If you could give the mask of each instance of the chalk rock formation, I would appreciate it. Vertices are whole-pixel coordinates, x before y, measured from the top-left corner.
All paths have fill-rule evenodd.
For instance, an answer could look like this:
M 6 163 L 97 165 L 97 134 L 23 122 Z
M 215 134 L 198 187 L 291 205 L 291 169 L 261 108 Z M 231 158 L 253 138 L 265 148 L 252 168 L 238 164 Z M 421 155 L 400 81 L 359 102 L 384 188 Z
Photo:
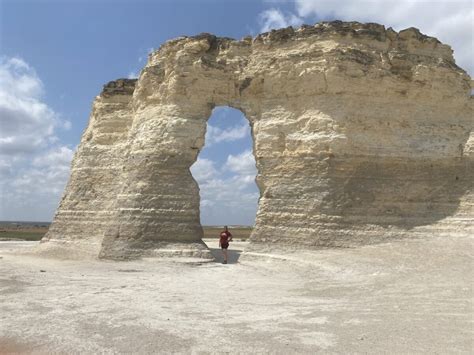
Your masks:
M 73 161 L 71 177 L 52 225 L 41 246 L 41 250 L 66 252 L 68 257 L 75 254 L 115 259 L 169 255 L 211 256 L 201 240 L 202 230 L 199 219 L 199 189 L 189 170 L 204 144 L 206 122 L 215 106 L 225 105 L 240 109 L 251 123 L 258 172 L 257 181 L 261 194 L 254 232 L 251 237 L 251 249 L 263 250 L 322 247 L 347 247 L 383 241 L 392 238 L 426 235 L 458 235 L 474 233 L 474 142 L 470 77 L 455 64 L 450 47 L 411 28 L 397 32 L 380 25 L 337 21 L 294 29 L 287 28 L 237 40 L 205 34 L 171 40 L 151 54 L 137 81 L 121 79 L 108 84 L 94 102 L 90 122 Z

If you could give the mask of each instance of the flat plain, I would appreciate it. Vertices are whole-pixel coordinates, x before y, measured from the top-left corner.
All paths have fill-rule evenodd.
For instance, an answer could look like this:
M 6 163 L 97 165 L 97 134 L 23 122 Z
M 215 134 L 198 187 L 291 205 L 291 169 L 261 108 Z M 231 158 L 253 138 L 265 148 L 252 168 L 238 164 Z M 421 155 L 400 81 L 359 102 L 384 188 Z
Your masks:
M 45 223 L 39 222 L 35 223 L 31 222 L 30 223 L 14 222 L 0 222 L 0 241 L 14 240 L 37 241 L 41 239 L 47 231 L 50 223 Z
M 472 353 L 473 284 L 472 279 L 473 255 L 473 238 L 447 238 L 434 237 L 429 239 L 408 239 L 356 248 L 318 250 L 281 255 L 261 255 L 244 251 L 248 243 L 237 240 L 230 246 L 230 264 L 221 265 L 222 257 L 215 238 L 205 240 L 217 262 L 182 259 L 154 259 L 120 262 L 92 260 L 80 261 L 39 258 L 30 253 L 39 242 L 17 241 L 0 241 L 0 353 L 273 353 L 277 354 L 308 353 L 401 354 L 405 353 L 432 354 Z
M 0 240 L 14 240 L 37 241 L 41 239 L 47 231 L 49 224 L 43 223 L 42 222 L 25 224 L 20 222 L 0 222 Z M 248 239 L 252 230 L 252 227 L 242 226 L 237 226 L 234 228 L 229 228 L 235 238 L 243 241 Z M 218 238 L 222 227 L 210 226 L 203 226 L 204 238 Z

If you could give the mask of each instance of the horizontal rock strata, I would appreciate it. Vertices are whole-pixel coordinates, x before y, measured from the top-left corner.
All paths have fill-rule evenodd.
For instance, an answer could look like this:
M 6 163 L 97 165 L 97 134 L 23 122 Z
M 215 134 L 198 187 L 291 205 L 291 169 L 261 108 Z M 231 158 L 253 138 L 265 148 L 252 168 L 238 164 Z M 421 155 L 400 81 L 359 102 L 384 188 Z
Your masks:
M 472 102 L 469 76 L 455 64 L 450 47 L 411 28 L 396 32 L 381 25 L 339 21 L 295 28 L 287 28 L 237 40 L 205 34 L 171 40 L 152 53 L 137 82 L 122 79 L 108 84 L 94 102 L 91 118 L 73 162 L 71 177 L 51 228 L 41 248 L 80 251 L 105 258 L 120 259 L 169 255 L 209 257 L 209 252 L 201 242 L 202 230 L 199 220 L 199 189 L 189 170 L 204 144 L 206 122 L 214 107 L 224 105 L 240 109 L 251 123 L 261 197 L 251 244 L 252 250 L 287 250 L 300 248 L 357 246 L 396 238 L 430 235 L 462 235 L 474 233 L 474 154 Z

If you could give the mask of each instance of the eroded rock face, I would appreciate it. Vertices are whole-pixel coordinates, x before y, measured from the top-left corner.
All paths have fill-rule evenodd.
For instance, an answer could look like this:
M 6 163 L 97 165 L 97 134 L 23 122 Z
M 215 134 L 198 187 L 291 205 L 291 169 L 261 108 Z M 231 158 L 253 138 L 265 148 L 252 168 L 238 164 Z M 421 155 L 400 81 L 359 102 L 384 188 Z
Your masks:
M 41 245 L 42 249 L 115 259 L 167 255 L 211 256 L 201 240 L 202 230 L 199 220 L 199 190 L 189 170 L 204 144 L 206 122 L 215 106 L 227 105 L 241 110 L 251 123 L 258 172 L 257 181 L 261 194 L 255 228 L 251 238 L 252 249 L 263 250 L 322 247 L 345 247 L 378 242 L 392 238 L 425 235 L 457 235 L 474 233 L 474 142 L 470 77 L 455 64 L 450 47 L 411 28 L 398 33 L 377 24 L 333 22 L 274 31 L 238 41 L 206 34 L 170 40 L 151 55 L 137 82 L 122 79 L 108 84 L 94 102 L 91 118 L 73 162 L 71 177 L 51 228 Z

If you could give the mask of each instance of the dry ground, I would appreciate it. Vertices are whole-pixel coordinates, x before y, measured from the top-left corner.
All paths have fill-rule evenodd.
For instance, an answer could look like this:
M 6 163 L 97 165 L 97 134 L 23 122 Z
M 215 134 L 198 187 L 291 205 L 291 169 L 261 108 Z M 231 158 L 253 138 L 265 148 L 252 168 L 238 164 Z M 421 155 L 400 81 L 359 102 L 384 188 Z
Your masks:
M 465 238 L 433 238 L 429 240 L 409 240 L 344 250 L 324 250 L 301 254 L 262 257 L 241 253 L 247 243 L 238 241 L 232 244 L 231 264 L 179 262 L 175 260 L 120 262 L 92 261 L 60 261 L 20 255 L 19 251 L 34 247 L 37 242 L 0 242 L 0 353 L 16 352 L 29 353 L 264 353 L 352 353 L 389 354 L 422 353 L 432 354 L 473 353 L 473 285 L 472 281 L 473 253 L 473 240 Z M 207 240 L 215 256 L 220 256 L 216 239 Z

